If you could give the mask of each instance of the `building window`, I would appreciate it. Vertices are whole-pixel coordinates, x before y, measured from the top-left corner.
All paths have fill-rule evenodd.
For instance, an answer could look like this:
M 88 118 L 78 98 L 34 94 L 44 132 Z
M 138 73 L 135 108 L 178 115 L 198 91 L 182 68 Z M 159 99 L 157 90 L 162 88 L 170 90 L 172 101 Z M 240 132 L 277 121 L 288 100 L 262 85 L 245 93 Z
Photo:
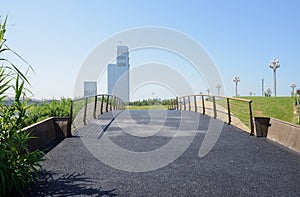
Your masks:
M 124 63 L 118 63 L 118 66 L 121 67 L 125 67 L 127 65 Z

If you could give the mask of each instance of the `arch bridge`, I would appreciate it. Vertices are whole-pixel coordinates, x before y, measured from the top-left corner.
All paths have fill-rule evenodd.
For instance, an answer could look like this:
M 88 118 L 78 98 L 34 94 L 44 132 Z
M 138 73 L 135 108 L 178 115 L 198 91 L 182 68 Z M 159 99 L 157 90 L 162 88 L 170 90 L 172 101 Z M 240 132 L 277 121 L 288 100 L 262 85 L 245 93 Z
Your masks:
M 300 156 L 265 139 L 253 137 L 255 133 L 252 114 L 252 100 L 206 95 L 190 95 L 172 99 L 169 110 L 126 110 L 126 104 L 120 99 L 111 95 L 95 95 L 95 96 L 78 99 L 72 101 L 70 121 L 70 137 L 65 139 L 57 146 L 47 153 L 46 158 L 42 165 L 50 174 L 52 178 L 38 184 L 42 185 L 33 194 L 76 196 L 84 195 L 91 196 L 105 195 L 110 196 L 257 196 L 297 196 L 300 192 Z M 244 119 L 245 124 L 238 120 L 232 109 L 243 111 L 248 115 Z

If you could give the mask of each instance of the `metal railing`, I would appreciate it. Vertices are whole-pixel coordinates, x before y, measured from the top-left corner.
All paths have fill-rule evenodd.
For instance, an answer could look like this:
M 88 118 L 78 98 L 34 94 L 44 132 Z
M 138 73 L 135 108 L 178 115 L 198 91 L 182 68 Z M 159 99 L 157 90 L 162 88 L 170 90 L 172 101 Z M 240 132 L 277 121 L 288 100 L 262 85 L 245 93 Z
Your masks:
M 81 126 L 88 124 L 88 122 L 94 119 L 96 119 L 104 113 L 115 110 L 124 110 L 126 106 L 125 107 L 125 102 L 124 102 L 119 98 L 115 96 L 111 95 L 103 94 L 99 94 L 97 95 L 74 99 L 71 102 L 70 114 L 69 127 L 70 131 L 69 132 L 70 134 L 75 130 Z
M 297 124 L 300 124 L 300 109 L 299 98 L 297 98 L 296 101 L 297 106 L 298 118 Z
M 231 124 L 232 120 L 231 105 L 230 101 L 237 101 L 241 102 L 248 103 L 249 116 L 250 128 L 250 135 L 254 135 L 254 127 L 252 109 L 252 100 L 250 100 L 239 98 L 235 98 L 220 96 L 204 95 L 200 94 L 202 95 L 191 95 L 185 96 L 178 98 L 175 99 L 173 104 L 170 106 L 175 107 L 172 109 L 183 110 L 193 111 L 198 112 L 202 107 L 202 114 L 205 115 L 207 110 L 212 110 L 212 117 L 216 119 L 218 115 L 217 115 L 220 110 L 218 112 L 217 108 L 221 106 L 217 104 L 219 100 L 224 102 L 222 107 L 226 107 L 226 108 L 223 113 L 226 113 L 228 118 L 227 119 L 229 125 Z M 211 102 L 212 106 L 210 107 L 205 105 L 206 101 L 207 101 Z M 201 100 L 201 103 L 197 102 Z M 219 99 L 218 101 L 216 100 Z
M 179 107 L 178 104 L 178 97 L 174 98 L 176 99 L 170 99 L 170 103 L 168 105 L 168 110 L 176 110 L 177 108 L 177 111 Z

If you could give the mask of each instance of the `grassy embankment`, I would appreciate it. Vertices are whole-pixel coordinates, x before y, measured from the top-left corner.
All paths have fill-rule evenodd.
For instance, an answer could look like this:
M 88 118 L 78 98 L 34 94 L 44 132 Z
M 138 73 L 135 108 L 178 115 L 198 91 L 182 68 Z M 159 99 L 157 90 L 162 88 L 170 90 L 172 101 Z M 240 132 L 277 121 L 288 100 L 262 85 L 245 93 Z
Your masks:
M 253 117 L 271 117 L 279 119 L 285 121 L 293 123 L 297 123 L 297 117 L 294 113 L 294 108 L 295 106 L 294 99 L 290 97 L 239 97 L 242 98 L 252 100 L 252 103 Z M 249 108 L 247 103 L 232 100 L 230 103 L 231 111 L 234 115 L 238 117 L 245 125 L 249 127 Z M 221 106 L 225 102 L 220 102 Z

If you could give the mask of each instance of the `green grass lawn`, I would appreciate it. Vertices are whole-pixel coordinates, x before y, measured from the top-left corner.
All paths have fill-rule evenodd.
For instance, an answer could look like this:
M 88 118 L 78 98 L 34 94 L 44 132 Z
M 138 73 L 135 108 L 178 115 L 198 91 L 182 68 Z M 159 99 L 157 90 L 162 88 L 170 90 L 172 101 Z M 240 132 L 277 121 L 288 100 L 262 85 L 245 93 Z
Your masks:
M 148 106 L 127 106 L 126 109 L 129 110 L 168 110 L 168 106 L 166 105 L 150 105 Z
M 289 97 L 239 97 L 242 98 L 252 100 L 252 107 L 253 117 L 271 117 L 293 123 L 297 123 L 293 113 L 294 109 L 294 102 L 293 98 Z M 230 102 L 231 112 L 236 116 L 245 124 L 249 127 L 249 107 L 248 103 L 247 103 L 231 100 Z M 218 102 L 221 106 L 226 106 L 225 102 L 219 101 Z

